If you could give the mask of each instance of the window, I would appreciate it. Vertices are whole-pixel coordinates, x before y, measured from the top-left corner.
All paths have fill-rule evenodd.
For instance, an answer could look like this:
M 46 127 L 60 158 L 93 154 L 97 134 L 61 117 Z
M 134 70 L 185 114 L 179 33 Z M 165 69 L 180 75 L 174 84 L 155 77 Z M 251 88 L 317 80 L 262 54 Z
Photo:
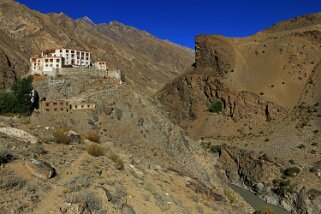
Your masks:
M 46 112 L 49 112 L 49 109 L 47 107 Z
M 90 108 L 90 105 L 87 105 L 88 108 Z
M 55 106 L 58 104 L 55 102 L 52 104 Z
M 45 67 L 48 67 L 48 64 L 45 64 Z
M 62 50 L 60 50 L 60 53 L 62 53 Z
M 45 59 L 46 64 L 49 60 L 47 59 Z
M 77 105 L 75 105 L 75 108 L 77 108 Z
M 81 108 L 84 108 L 84 105 L 81 105 Z
M 49 103 L 46 103 L 46 106 L 49 107 Z
M 57 111 L 57 108 L 54 108 L 54 111 Z
M 60 108 L 61 111 L 63 111 L 63 108 Z

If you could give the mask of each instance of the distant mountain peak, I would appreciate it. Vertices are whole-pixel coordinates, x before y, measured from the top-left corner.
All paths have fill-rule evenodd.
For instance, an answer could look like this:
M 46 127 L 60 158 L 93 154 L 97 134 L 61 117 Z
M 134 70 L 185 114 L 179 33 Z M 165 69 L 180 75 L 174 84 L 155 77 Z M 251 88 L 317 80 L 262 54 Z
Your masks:
M 87 16 L 85 16 L 80 19 L 90 24 L 95 25 L 95 23 Z

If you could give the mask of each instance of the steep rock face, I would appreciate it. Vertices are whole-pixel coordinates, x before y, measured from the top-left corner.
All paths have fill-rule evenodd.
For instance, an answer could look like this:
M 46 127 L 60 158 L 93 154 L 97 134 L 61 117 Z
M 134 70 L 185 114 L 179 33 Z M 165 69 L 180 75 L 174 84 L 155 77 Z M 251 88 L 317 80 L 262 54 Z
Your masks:
M 229 86 L 213 76 L 206 76 L 189 74 L 175 82 L 176 87 L 172 90 L 162 91 L 158 98 L 169 105 L 165 107 L 169 112 L 172 108 L 176 111 L 171 115 L 174 117 L 176 116 L 175 120 L 192 120 L 197 118 L 197 113 L 200 111 L 206 111 L 209 103 L 218 99 L 224 102 L 223 114 L 237 121 L 246 118 L 259 118 L 266 121 L 267 120 L 274 119 L 281 115 L 285 110 L 285 109 L 270 102 L 265 100 L 257 94 L 246 91 L 240 91 Z
M 210 136 L 233 136 L 243 133 L 250 133 L 253 127 L 263 127 L 268 125 L 270 120 L 284 118 L 300 101 L 307 84 L 313 80 L 313 74 L 321 59 L 321 33 L 318 27 L 320 13 L 303 18 L 299 18 L 279 24 L 266 30 L 245 38 L 228 38 L 216 35 L 201 35 L 196 37 L 195 63 L 190 70 L 176 79 L 170 84 L 166 85 L 157 95 L 166 111 L 173 121 L 184 127 L 193 137 Z M 208 109 L 209 104 L 219 99 L 224 103 L 223 118 L 221 114 L 209 114 Z M 313 19 L 312 24 L 305 20 Z M 229 119 L 233 119 L 236 123 L 231 123 Z
M 221 36 L 216 36 L 209 37 L 205 35 L 201 35 L 196 37 L 195 44 L 196 42 L 196 47 L 195 58 L 197 71 L 214 75 L 218 77 L 224 77 L 224 74 L 233 71 L 234 63 L 234 48 L 230 43 L 229 39 L 225 38 Z
M 6 88 L 7 87 L 12 84 L 12 82 L 16 79 L 16 75 L 11 66 L 13 66 L 12 65 L 7 55 L 4 54 L 2 50 L 0 53 L 0 70 L 2 70 L 0 78 L 2 80 L 0 83 L 0 89 Z
M 151 93 L 157 90 L 174 78 L 193 63 L 193 51 L 187 48 L 176 45 L 166 41 L 163 41 L 149 34 L 134 28 L 115 22 L 108 24 L 101 24 L 97 25 L 92 22 L 86 17 L 76 20 L 74 20 L 62 13 L 58 14 L 52 13 L 48 14 L 44 14 L 31 10 L 24 6 L 11 0 L 5 0 L 0 2 L 0 48 L 8 57 L 11 63 L 11 69 L 17 75 L 13 77 L 9 76 L 8 72 L 5 68 L 1 70 L 1 75 L 0 84 L 2 88 L 9 86 L 13 79 L 27 73 L 29 69 L 29 58 L 34 55 L 39 54 L 42 50 L 61 47 L 71 48 L 84 49 L 92 52 L 92 60 L 106 60 L 109 68 L 122 70 L 127 77 L 128 83 L 134 84 L 149 93 Z

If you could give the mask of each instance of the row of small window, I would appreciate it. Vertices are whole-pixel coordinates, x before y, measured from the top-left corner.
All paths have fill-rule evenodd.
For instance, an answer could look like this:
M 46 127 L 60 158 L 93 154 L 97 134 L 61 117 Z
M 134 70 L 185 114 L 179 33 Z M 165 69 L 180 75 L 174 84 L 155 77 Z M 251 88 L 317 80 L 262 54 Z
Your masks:
M 53 67 L 53 64 L 45 64 L 45 67 Z M 59 67 L 59 64 L 56 64 L 56 67 Z
M 68 112 L 69 110 L 68 109 L 60 108 L 60 111 L 64 111 Z M 51 110 L 47 108 L 46 111 L 47 112 L 49 112 Z M 54 108 L 54 111 L 58 111 L 58 109 L 56 108 Z
M 78 108 L 78 105 L 75 105 L 75 108 Z M 84 108 L 84 105 L 81 105 L 81 108 Z M 90 108 L 90 105 L 87 105 L 87 108 Z
M 68 103 L 60 102 L 59 105 L 61 106 L 65 105 L 68 106 Z M 57 106 L 58 104 L 59 103 L 55 102 L 51 104 L 53 104 L 53 106 Z M 49 107 L 50 103 L 46 103 L 46 106 Z
M 84 55 L 89 56 L 89 54 L 87 51 L 86 53 L 84 52 L 80 52 L 72 50 L 67 50 L 64 52 L 68 53 L 72 53 L 72 54 L 76 52 L 78 56 L 80 53 L 82 54 L 80 55 Z M 63 53 L 63 50 L 60 50 L 60 53 Z
M 45 59 L 46 64 L 48 62 L 53 62 L 55 60 L 51 59 Z M 60 61 L 60 59 L 56 59 L 56 62 L 59 63 Z

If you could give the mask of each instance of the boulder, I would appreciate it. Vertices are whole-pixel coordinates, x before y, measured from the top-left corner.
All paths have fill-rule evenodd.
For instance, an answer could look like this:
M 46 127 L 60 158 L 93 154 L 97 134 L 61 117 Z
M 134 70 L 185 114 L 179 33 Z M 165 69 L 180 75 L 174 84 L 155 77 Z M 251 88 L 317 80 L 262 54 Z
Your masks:
M 79 143 L 81 142 L 81 138 L 79 134 L 72 130 L 71 130 L 69 131 L 68 131 L 67 135 L 71 143 Z
M 49 179 L 55 176 L 55 169 L 48 163 L 40 160 L 34 159 L 29 160 L 31 161 L 26 161 L 26 166 L 34 176 L 35 176 L 42 179 Z
M 8 137 L 16 139 L 20 141 L 26 142 L 29 143 L 34 144 L 38 143 L 38 138 L 30 134 L 23 130 L 10 127 L 2 127 L 4 128 L 0 128 L 0 135 L 6 135 Z

